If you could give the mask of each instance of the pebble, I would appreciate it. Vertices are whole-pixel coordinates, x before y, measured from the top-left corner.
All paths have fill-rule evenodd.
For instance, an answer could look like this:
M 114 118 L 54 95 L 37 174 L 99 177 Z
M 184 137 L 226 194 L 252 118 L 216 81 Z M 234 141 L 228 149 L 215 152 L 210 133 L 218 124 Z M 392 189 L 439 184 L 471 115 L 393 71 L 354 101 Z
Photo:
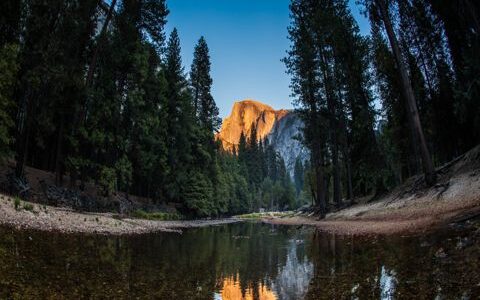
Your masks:
M 441 259 L 443 259 L 447 257 L 447 255 L 444 249 L 443 248 L 439 248 L 435 254 L 435 257 Z

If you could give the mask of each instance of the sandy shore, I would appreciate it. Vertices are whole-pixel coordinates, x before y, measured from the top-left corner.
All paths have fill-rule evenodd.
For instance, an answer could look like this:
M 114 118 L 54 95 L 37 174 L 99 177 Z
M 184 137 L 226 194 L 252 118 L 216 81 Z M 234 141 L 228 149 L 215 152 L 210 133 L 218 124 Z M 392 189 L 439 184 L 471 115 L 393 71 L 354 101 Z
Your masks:
M 346 209 L 330 214 L 323 220 L 302 215 L 282 218 L 263 218 L 263 222 L 274 224 L 293 225 L 305 225 L 314 226 L 320 230 L 333 233 L 358 235 L 416 233 L 432 230 L 449 223 L 480 215 L 480 175 L 475 172 L 468 172 L 448 179 L 448 184 L 438 185 L 433 188 L 410 194 L 405 192 L 406 187 L 403 187 L 403 191 L 399 190 L 395 191 L 381 199 L 372 203 L 358 204 Z
M 176 232 L 181 233 L 182 229 L 227 224 L 241 221 L 237 219 L 200 220 L 184 221 L 157 221 L 127 218 L 121 219 L 110 213 L 82 213 L 63 208 L 47 206 L 33 203 L 28 203 L 33 206 L 33 210 L 27 210 L 22 207 L 29 202 L 22 201 L 19 209 L 15 209 L 13 199 L 4 195 L 0 195 L 0 225 L 12 227 L 19 229 L 29 229 L 70 233 L 88 233 L 113 235 L 140 234 L 158 232 Z

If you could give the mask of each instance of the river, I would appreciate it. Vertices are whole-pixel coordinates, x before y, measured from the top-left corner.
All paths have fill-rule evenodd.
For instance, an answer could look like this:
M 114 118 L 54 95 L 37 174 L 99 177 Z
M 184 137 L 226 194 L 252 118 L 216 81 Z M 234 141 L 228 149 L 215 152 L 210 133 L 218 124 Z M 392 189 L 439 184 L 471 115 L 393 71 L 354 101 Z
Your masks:
M 338 236 L 318 232 L 311 228 L 276 226 L 252 222 L 185 230 L 183 234 L 169 233 L 115 237 L 92 235 L 78 235 L 15 230 L 0 227 L 0 299 L 240 299 L 478 299 L 480 295 L 480 236 L 477 223 L 419 236 L 367 237 Z

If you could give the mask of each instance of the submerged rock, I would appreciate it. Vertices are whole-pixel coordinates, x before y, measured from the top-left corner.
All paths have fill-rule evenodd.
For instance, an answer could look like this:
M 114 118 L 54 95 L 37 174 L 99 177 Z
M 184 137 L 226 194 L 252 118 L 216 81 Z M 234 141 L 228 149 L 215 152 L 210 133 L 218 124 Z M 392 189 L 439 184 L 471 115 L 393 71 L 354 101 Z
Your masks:
M 439 248 L 435 254 L 435 257 L 440 259 L 444 259 L 447 258 L 447 254 L 443 248 Z

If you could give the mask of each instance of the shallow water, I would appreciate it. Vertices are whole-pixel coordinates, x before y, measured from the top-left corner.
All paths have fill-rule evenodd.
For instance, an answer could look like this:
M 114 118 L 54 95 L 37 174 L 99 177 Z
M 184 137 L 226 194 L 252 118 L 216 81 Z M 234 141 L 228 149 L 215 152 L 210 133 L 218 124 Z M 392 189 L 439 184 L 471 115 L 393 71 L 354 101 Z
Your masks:
M 312 229 L 266 225 L 257 223 L 243 223 L 188 230 L 182 234 L 164 233 L 131 237 L 112 237 L 62 234 L 0 229 L 0 299 L 221 299 L 463 299 L 478 299 L 480 295 L 480 235 L 476 225 L 441 231 L 427 236 L 383 238 L 352 238 L 318 233 Z

